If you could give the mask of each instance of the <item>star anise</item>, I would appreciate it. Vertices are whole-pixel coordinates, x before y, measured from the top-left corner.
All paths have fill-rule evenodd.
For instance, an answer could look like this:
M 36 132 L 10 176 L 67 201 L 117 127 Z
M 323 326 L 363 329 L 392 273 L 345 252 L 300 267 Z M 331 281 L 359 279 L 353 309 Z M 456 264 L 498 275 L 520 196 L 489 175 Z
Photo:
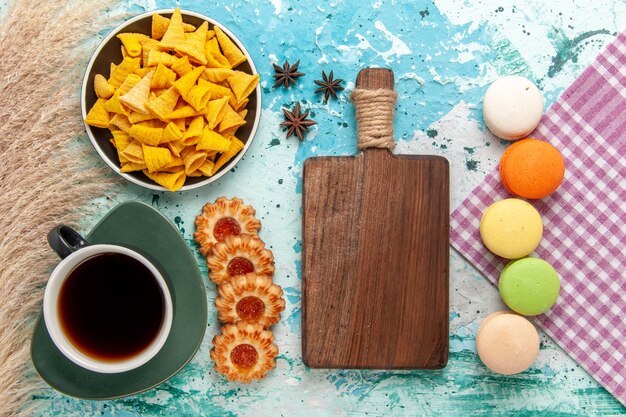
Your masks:
M 290 84 L 295 86 L 297 78 L 302 76 L 306 74 L 298 72 L 299 59 L 295 64 L 290 66 L 288 61 L 286 60 L 282 68 L 276 64 L 272 64 L 276 73 L 273 77 L 277 80 L 273 86 L 274 88 L 282 84 L 285 88 L 289 88 Z
M 343 81 L 343 79 L 334 79 L 333 80 L 334 76 L 332 69 L 328 77 L 323 70 L 322 73 L 323 80 L 314 80 L 315 84 L 321 86 L 315 90 L 315 94 L 323 92 L 325 97 L 325 101 L 328 101 L 331 95 L 337 100 L 337 96 L 336 92 L 345 89 L 340 85 Z
M 280 124 L 281 126 L 288 127 L 287 138 L 295 134 L 301 142 L 304 138 L 304 133 L 309 131 L 309 126 L 317 124 L 315 121 L 307 118 L 309 111 L 302 113 L 299 101 L 294 107 L 293 112 L 286 109 L 283 109 L 285 121 Z

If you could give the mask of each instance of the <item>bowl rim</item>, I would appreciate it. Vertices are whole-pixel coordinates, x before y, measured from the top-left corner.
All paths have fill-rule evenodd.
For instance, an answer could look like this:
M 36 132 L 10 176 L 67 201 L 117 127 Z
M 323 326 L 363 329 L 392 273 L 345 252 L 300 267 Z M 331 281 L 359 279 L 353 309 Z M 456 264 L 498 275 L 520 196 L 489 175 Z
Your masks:
M 149 178 L 147 182 L 120 171 L 119 163 L 109 159 L 101 148 L 92 132 L 91 127 L 84 122 L 87 115 L 86 100 L 86 92 L 90 74 L 94 63 L 105 45 L 125 28 L 135 22 L 150 17 L 154 14 L 164 14 L 173 13 L 175 8 L 146 11 L 123 22 L 108 33 L 100 43 L 90 58 L 83 77 L 80 100 L 82 117 L 86 132 L 92 145 L 102 160 L 115 172 L 127 180 L 142 187 L 159 191 L 169 191 L 168 189 L 155 183 Z M 205 186 L 217 180 L 234 167 L 247 151 L 256 135 L 261 115 L 261 91 L 259 83 L 255 89 L 257 96 L 255 117 L 249 137 L 241 151 L 214 175 L 194 184 L 184 185 L 175 192 L 191 190 Z M 231 38 L 237 45 L 245 56 L 251 67 L 252 75 L 259 74 L 251 56 L 243 44 L 228 28 L 218 21 L 200 13 L 187 10 L 180 9 L 182 16 L 187 15 L 196 17 L 217 26 Z

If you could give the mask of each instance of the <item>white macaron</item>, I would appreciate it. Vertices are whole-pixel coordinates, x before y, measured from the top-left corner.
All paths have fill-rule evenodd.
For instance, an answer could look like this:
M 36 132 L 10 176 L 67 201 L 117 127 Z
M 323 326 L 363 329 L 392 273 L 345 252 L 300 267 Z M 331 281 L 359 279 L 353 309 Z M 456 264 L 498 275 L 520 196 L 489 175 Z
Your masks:
M 506 76 L 497 80 L 490 85 L 483 98 L 483 114 L 486 125 L 493 134 L 503 139 L 510 140 L 517 140 L 525 137 L 536 128 L 543 114 L 544 102 L 542 94 L 533 82 L 521 76 Z

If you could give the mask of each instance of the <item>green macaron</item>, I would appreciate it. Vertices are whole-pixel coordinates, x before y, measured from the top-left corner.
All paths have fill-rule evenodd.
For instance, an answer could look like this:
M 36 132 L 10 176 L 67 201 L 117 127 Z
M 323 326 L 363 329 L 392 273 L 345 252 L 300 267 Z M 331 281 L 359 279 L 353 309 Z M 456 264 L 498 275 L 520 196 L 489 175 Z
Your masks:
M 560 280 L 557 271 L 546 261 L 539 258 L 528 257 L 512 261 L 505 266 L 501 273 L 499 284 L 499 290 L 502 298 L 509 308 L 521 315 L 532 316 L 544 313 L 556 302 L 560 291 Z

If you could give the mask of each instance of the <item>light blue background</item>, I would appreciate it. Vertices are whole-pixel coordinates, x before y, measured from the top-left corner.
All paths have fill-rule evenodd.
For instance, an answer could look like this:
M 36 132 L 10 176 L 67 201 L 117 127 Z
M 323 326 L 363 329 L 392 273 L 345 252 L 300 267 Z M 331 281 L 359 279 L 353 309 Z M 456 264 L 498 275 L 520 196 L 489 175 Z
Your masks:
M 153 193 L 123 181 L 115 197 L 98 199 L 99 215 L 84 220 L 82 227 L 86 233 L 107 210 L 123 200 L 139 200 L 152 204 L 175 223 L 189 243 L 205 276 L 207 269 L 192 239 L 193 221 L 203 204 L 222 195 L 238 196 L 254 206 L 263 224 L 261 236 L 275 253 L 277 271 L 275 279 L 285 290 L 287 305 L 282 322 L 273 329 L 281 352 L 276 367 L 265 380 L 247 385 L 228 382 L 211 368 L 210 342 L 218 327 L 212 300 L 216 294 L 214 285 L 207 282 L 209 328 L 198 355 L 177 376 L 150 392 L 114 401 L 99 402 L 75 400 L 48 389 L 34 396 L 45 415 L 90 416 L 249 415 L 253 416 L 386 415 L 535 415 L 541 410 L 552 416 L 625 415 L 625 409 L 543 334 L 541 353 L 534 367 L 519 375 L 507 377 L 491 374 L 476 357 L 474 333 L 482 317 L 503 307 L 495 288 L 453 250 L 451 254 L 451 347 L 449 367 L 439 371 L 400 372 L 307 369 L 302 363 L 300 353 L 300 253 L 301 171 L 303 160 L 313 155 L 339 155 L 356 153 L 354 113 L 347 97 L 359 69 L 369 66 L 384 66 L 394 69 L 399 96 L 395 126 L 399 153 L 439 153 L 451 160 L 452 204 L 454 208 L 497 162 L 506 145 L 483 128 L 480 102 L 486 86 L 500 75 L 522 74 L 536 81 L 549 105 L 617 32 L 626 26 L 626 5 L 619 0 L 546 2 L 535 0 L 514 2 L 485 0 L 396 1 L 252 1 L 182 2 L 124 0 L 111 14 L 123 9 L 131 16 L 149 9 L 178 7 L 206 14 L 222 23 L 243 40 L 261 75 L 263 106 L 260 128 L 250 149 L 233 171 L 210 186 L 185 193 Z M 303 143 L 283 137 L 281 107 L 292 107 L 299 100 L 318 123 Z M 292 63 L 300 59 L 300 70 L 306 74 L 293 89 L 272 88 L 272 62 L 282 64 L 286 58 Z M 314 91 L 323 70 L 347 81 L 339 100 L 325 104 Z M 102 27 L 102 37 L 112 28 Z

